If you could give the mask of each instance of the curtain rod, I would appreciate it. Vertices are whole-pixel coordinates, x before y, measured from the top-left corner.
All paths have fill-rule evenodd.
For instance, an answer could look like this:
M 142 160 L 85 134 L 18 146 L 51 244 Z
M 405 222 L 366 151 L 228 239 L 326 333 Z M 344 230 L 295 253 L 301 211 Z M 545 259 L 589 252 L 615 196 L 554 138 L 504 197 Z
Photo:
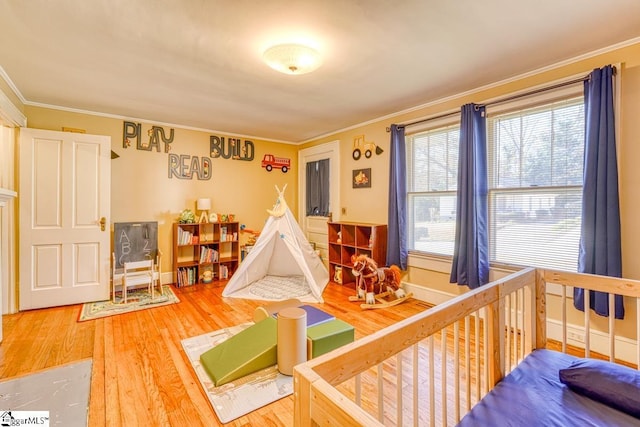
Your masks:
M 590 74 L 582 77 L 541 88 L 502 98 L 483 104 L 479 104 L 479 106 L 487 106 L 494 105 L 537 94 L 586 81 L 590 78 Z M 459 110 L 454 112 L 447 113 L 403 124 L 398 124 L 397 127 L 405 127 L 438 119 L 448 117 L 454 115 L 459 114 Z M 614 76 L 616 72 L 616 67 L 612 67 Z M 385 131 L 390 132 L 390 127 L 387 127 Z
M 444 118 L 451 116 L 456 115 L 460 113 L 459 109 L 458 111 L 453 111 L 448 113 L 444 113 L 439 115 L 407 123 L 403 124 L 399 124 L 396 126 L 401 127 L 405 127 L 421 123 L 439 119 Z M 386 132 L 390 132 L 391 128 L 390 127 L 386 127 Z

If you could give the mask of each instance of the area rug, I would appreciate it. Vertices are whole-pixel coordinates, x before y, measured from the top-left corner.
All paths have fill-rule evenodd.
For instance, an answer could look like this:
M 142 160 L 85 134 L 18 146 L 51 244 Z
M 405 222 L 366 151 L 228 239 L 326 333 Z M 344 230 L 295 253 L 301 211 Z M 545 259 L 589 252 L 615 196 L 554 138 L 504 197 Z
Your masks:
M 179 300 L 169 285 L 163 285 L 163 295 L 156 294 L 154 300 L 146 288 L 136 289 L 129 291 L 126 304 L 121 303 L 121 298 L 117 297 L 115 302 L 110 300 L 83 304 L 79 314 L 78 321 L 92 320 L 125 313 L 177 303 Z
M 293 298 L 296 298 L 304 302 L 320 302 L 314 296 L 309 285 L 304 276 L 278 276 L 268 275 L 242 288 L 237 290 L 228 296 L 236 298 L 271 301 L 280 301 Z
M 201 354 L 253 324 L 249 322 L 240 325 L 211 332 L 194 337 L 182 340 L 182 346 L 213 408 L 221 423 L 227 423 L 262 407 L 292 394 L 293 390 L 293 377 L 280 374 L 275 365 L 221 386 L 215 387 L 199 360 Z
M 2 420 L 1 425 L 24 425 L 87 426 L 92 366 L 92 359 L 87 359 L 82 361 L 69 364 L 6 380 L 0 381 L 0 405 Z

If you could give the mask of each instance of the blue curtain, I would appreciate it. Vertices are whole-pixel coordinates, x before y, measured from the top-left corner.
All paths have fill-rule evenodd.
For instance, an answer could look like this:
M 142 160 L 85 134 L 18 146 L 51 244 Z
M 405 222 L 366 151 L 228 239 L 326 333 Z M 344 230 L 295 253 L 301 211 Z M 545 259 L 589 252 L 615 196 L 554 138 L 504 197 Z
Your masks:
M 584 182 L 583 187 L 582 220 L 578 267 L 579 272 L 618 277 L 622 276 L 620 218 L 619 211 L 618 179 L 613 102 L 613 80 L 614 68 L 610 65 L 599 69 L 595 69 L 584 83 L 585 120 Z M 601 316 L 609 316 L 608 293 L 590 291 L 590 307 Z M 584 312 L 584 289 L 574 288 L 574 306 Z M 615 295 L 615 318 L 624 319 L 623 297 Z
M 397 265 L 404 271 L 407 267 L 407 258 L 408 254 L 406 238 L 406 206 L 407 202 L 406 163 L 405 134 L 403 126 L 391 125 L 390 153 L 390 169 L 389 188 L 388 221 L 387 252 L 386 261 L 387 265 Z
M 462 107 L 461 116 L 459 153 L 456 226 L 453 261 L 450 282 L 468 286 L 474 289 L 488 282 L 489 274 L 488 229 L 488 216 L 487 197 L 488 193 L 487 172 L 487 152 L 485 107 L 473 104 L 467 104 Z

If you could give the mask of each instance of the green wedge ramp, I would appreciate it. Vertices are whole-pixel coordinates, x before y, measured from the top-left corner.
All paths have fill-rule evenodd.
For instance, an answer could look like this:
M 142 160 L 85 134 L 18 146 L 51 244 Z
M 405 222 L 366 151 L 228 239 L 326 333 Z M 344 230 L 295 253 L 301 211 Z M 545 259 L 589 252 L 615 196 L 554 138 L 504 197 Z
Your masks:
M 269 317 L 247 328 L 202 354 L 200 360 L 202 366 L 217 387 L 270 366 L 277 365 L 277 319 Z

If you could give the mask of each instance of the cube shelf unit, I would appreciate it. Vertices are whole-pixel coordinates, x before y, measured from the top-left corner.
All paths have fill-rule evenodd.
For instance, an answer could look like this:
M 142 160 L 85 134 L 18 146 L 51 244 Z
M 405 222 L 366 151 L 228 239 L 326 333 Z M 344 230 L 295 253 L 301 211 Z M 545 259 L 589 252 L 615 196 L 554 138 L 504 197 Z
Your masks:
M 173 269 L 176 275 L 174 283 L 179 287 L 210 282 L 202 282 L 206 271 L 210 271 L 212 282 L 228 279 L 237 269 L 239 262 L 239 222 L 218 222 L 216 223 L 192 223 L 188 224 L 174 223 L 173 232 Z
M 329 222 L 328 227 L 328 239 L 329 243 L 328 252 L 330 280 L 355 288 L 355 277 L 351 272 L 353 265 L 350 256 L 363 254 L 375 260 L 379 267 L 385 266 L 386 262 L 387 240 L 387 224 L 373 224 L 346 222 Z M 336 270 L 341 270 L 341 278 L 336 274 Z

